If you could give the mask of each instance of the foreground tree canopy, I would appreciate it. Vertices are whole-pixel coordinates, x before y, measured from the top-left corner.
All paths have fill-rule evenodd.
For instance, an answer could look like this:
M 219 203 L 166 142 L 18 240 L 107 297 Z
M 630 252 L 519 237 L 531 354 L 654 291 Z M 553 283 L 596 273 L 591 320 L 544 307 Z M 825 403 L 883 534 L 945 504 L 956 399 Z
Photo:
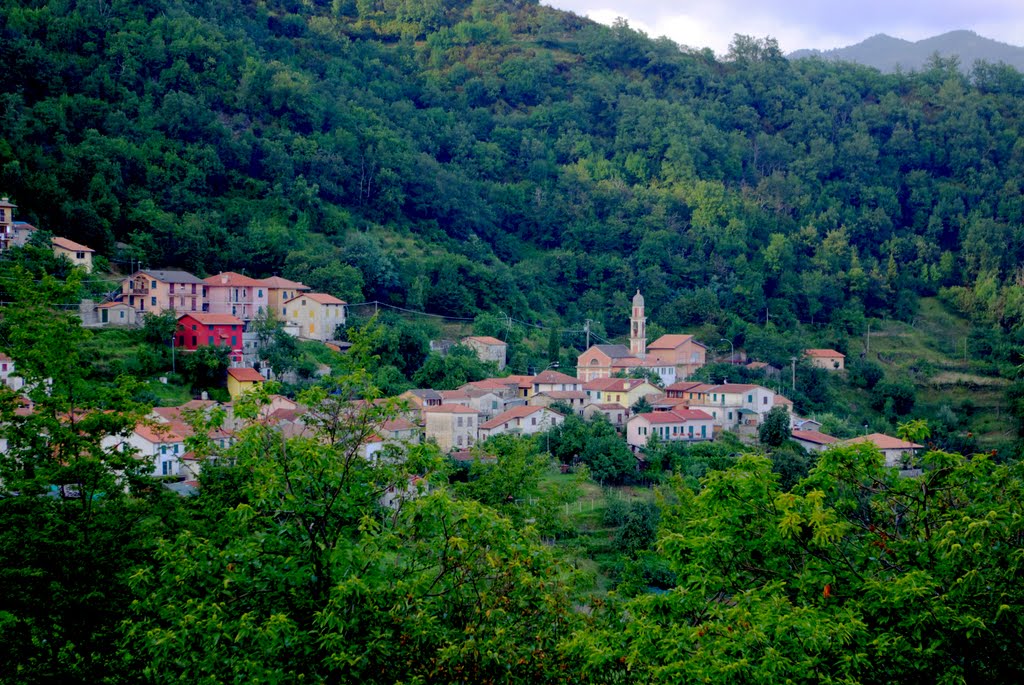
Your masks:
M 449 485 L 450 468 L 433 445 L 391 446 L 368 460 L 360 452 L 365 439 L 402 406 L 380 399 L 365 368 L 375 340 L 358 334 L 345 372 L 307 391 L 309 434 L 286 439 L 261 417 L 267 395 L 258 390 L 235 404 L 235 416 L 247 422 L 233 447 L 215 452 L 202 438 L 190 442 L 204 464 L 199 496 L 178 499 L 132 467 L 132 453 L 105 448 L 103 438 L 128 431 L 136 415 L 106 392 L 72 401 L 74 382 L 39 390 L 36 412 L 25 413 L 14 396 L 3 396 L 9 449 L 0 459 L 5 484 L 1 504 L 0 666 L 18 682 L 519 682 L 1018 682 L 1024 671 L 1022 651 L 1022 466 L 934 451 L 924 454 L 920 477 L 901 478 L 869 444 L 834 449 L 821 454 L 809 475 L 784 491 L 768 459 L 755 455 L 728 456 L 710 448 L 664 458 L 664 467 L 681 469 L 659 491 L 658 503 L 618 508 L 622 526 L 616 541 L 630 570 L 613 593 L 597 592 L 559 547 L 543 543 L 539 535 L 573 535 L 558 514 L 580 494 L 570 490 L 540 491 L 546 464 L 534 440 L 503 435 L 484 446 L 498 463 L 472 465 L 466 481 Z M 220 412 L 194 415 L 197 428 L 224 420 Z M 657 586 L 644 584 L 650 569 L 658 569 Z M 41 369 L 64 360 L 40 358 Z

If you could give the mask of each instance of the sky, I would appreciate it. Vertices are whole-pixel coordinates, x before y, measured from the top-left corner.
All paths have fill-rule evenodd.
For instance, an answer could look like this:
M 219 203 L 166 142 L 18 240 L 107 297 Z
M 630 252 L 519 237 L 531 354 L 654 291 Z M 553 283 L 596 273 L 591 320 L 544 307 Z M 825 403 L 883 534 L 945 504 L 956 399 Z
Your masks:
M 804 48 L 823 50 L 851 45 L 879 33 L 914 41 L 958 29 L 969 29 L 989 38 L 1016 45 L 1024 45 L 1024 0 L 541 0 L 545 4 L 585 16 L 608 25 L 621 16 L 630 26 L 654 37 L 667 36 L 676 42 L 694 48 L 711 47 L 719 56 L 726 52 L 734 34 L 775 38 L 784 54 Z

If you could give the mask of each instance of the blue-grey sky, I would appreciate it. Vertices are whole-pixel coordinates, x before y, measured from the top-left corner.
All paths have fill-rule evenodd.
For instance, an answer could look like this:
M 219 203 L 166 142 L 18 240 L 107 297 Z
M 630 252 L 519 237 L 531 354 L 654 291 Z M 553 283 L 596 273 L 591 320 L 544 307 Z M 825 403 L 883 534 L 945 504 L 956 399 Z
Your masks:
M 802 48 L 826 49 L 847 46 L 879 33 L 914 41 L 958 29 L 969 29 L 989 38 L 1016 45 L 1024 44 L 1024 0 L 541 0 L 545 4 L 573 12 L 607 24 L 620 17 L 652 37 L 667 36 L 681 44 L 697 48 L 709 47 L 719 54 L 724 54 L 734 34 L 776 38 L 784 54 Z

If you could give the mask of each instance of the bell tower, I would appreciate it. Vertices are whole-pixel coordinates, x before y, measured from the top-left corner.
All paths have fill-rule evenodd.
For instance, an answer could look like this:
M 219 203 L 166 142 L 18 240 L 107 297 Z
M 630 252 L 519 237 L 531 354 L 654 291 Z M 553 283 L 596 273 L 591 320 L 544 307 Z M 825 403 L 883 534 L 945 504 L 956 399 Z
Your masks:
M 644 359 L 646 355 L 646 323 L 644 299 L 638 288 L 632 300 L 632 310 L 630 322 L 630 351 L 632 355 L 640 359 Z

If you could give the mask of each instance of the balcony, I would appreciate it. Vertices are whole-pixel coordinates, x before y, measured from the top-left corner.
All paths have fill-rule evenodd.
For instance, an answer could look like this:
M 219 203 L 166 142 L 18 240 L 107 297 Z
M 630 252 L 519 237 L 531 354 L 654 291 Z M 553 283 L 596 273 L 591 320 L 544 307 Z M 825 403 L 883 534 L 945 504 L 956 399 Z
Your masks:
M 129 286 L 129 293 L 133 295 L 146 295 L 150 292 L 150 288 L 146 285 L 134 283 Z

